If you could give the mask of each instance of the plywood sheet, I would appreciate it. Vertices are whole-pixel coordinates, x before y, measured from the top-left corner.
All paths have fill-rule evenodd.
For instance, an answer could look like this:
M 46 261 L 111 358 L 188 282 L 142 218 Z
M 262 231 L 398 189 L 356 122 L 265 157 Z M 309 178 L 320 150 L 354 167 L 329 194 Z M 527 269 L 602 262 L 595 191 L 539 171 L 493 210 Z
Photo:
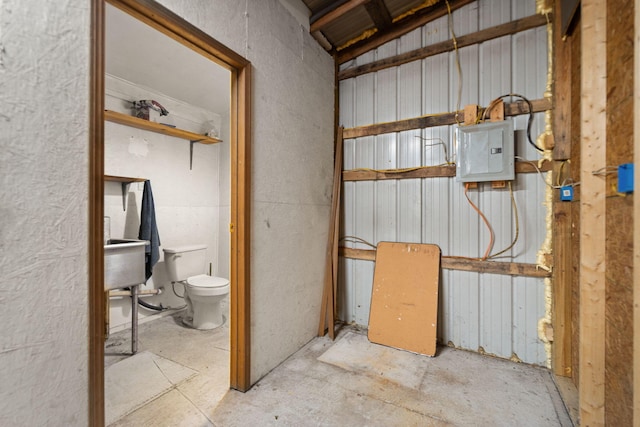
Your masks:
M 440 260 L 440 249 L 437 245 L 404 243 L 381 242 L 377 249 L 369 324 L 368 338 L 372 342 L 431 356 L 436 354 L 436 341 Z

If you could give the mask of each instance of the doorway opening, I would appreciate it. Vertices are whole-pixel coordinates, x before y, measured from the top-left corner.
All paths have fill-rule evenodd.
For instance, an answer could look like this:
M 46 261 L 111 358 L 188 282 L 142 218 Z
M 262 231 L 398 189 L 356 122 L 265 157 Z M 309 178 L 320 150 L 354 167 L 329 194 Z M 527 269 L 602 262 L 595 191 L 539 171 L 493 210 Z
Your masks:
M 230 387 L 245 392 L 250 386 L 249 359 L 249 223 L 250 167 L 249 158 L 250 136 L 250 104 L 251 64 L 243 58 L 162 6 L 150 0 L 106 0 L 109 4 L 135 18 L 229 71 L 231 78 L 231 96 L 228 123 L 230 170 L 229 273 L 230 285 L 229 321 L 230 329 Z M 90 281 L 89 298 L 91 306 L 89 320 L 90 333 L 89 372 L 89 410 L 91 423 L 98 426 L 104 424 L 104 363 L 105 307 L 107 296 L 104 291 L 104 226 L 105 124 L 105 0 L 94 0 L 92 4 L 91 106 L 90 191 L 89 205 L 90 215 L 90 257 L 89 269 Z

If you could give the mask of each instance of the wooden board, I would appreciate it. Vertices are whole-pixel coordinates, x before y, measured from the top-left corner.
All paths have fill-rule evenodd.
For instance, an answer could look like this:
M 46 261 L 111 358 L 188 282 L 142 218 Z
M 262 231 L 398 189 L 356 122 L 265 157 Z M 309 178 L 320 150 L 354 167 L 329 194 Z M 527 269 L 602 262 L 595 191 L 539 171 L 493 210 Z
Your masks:
M 369 323 L 368 338 L 372 342 L 431 356 L 436 354 L 436 341 L 439 281 L 440 273 L 440 249 L 437 245 L 381 242 L 377 249 Z
M 636 196 L 633 201 L 634 233 L 633 231 L 634 239 L 633 281 L 634 285 L 633 298 L 634 303 L 633 332 L 633 364 L 631 368 L 633 371 L 633 404 L 634 416 L 633 421 L 635 426 L 640 425 L 640 288 L 637 283 L 640 283 L 640 243 L 640 224 L 638 218 L 640 218 L 640 199 Z M 636 54 L 634 57 L 634 87 L 633 112 L 634 134 L 634 164 L 640 164 L 640 56 Z M 634 5 L 634 46 L 635 52 L 640 52 L 640 0 L 635 0 Z M 636 173 L 634 177 L 634 188 L 640 187 L 640 174 Z
M 457 123 L 457 117 L 463 117 L 465 111 L 455 111 L 429 115 L 390 122 L 365 125 L 352 128 L 346 128 L 343 135 L 344 139 L 350 139 L 404 131 L 448 125 L 452 125 Z M 529 114 L 529 109 L 528 104 L 524 101 L 518 101 L 505 104 L 505 116 L 516 116 L 525 114 Z M 552 109 L 551 102 L 546 98 L 531 100 L 533 112 L 541 112 Z
M 404 171 L 392 170 L 381 171 L 371 170 L 346 170 L 342 172 L 342 177 L 343 181 L 387 180 L 444 177 L 455 177 L 456 173 L 456 165 L 444 165 L 442 166 L 431 166 Z M 545 172 L 552 170 L 553 163 L 547 160 L 543 160 L 542 164 L 536 169 L 535 165 L 539 164 L 537 160 L 515 161 L 515 171 L 517 174 L 522 173 L 537 173 L 538 171 Z
M 318 331 L 318 336 L 323 336 L 328 328 L 330 338 L 335 339 L 335 325 L 337 294 L 338 256 L 339 222 L 341 183 L 343 148 L 343 139 L 342 137 L 343 127 L 339 127 L 337 135 L 334 162 L 334 176 L 332 198 L 332 206 L 326 251 L 324 283 L 321 304 L 321 310 Z
M 634 362 L 633 351 L 633 232 L 634 222 L 632 197 L 608 197 L 606 201 L 605 275 L 605 355 L 605 420 L 608 425 L 633 425 L 633 397 L 634 393 L 633 378 L 630 374 Z M 607 90 L 606 165 L 617 165 L 634 161 L 633 127 L 627 118 L 633 117 L 633 96 L 634 84 L 632 75 L 634 51 L 633 40 L 630 36 L 634 30 L 634 14 L 621 12 L 634 10 L 633 0 L 618 0 L 614 2 L 607 2 L 607 37 Z M 617 176 L 611 173 L 606 180 L 606 186 L 609 191 L 617 184 Z
M 605 425 L 605 282 L 605 250 L 606 234 L 605 225 L 606 187 L 604 178 L 591 173 L 606 166 L 607 123 L 607 78 L 606 61 L 607 37 L 606 0 L 583 0 L 581 12 L 582 51 L 581 86 L 581 183 L 580 208 L 581 212 L 580 261 L 580 301 L 579 400 L 581 424 L 587 426 Z

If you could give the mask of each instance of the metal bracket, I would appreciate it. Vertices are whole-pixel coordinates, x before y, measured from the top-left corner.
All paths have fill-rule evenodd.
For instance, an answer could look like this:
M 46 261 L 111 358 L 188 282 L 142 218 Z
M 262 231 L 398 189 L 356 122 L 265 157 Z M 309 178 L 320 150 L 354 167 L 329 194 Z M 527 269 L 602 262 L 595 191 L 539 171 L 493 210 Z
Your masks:
M 130 187 L 131 182 L 122 182 L 121 185 L 122 189 L 123 205 L 123 211 L 126 211 L 126 201 L 128 193 L 129 185 Z
M 194 144 L 199 142 L 203 140 L 204 139 L 199 139 L 201 140 L 191 140 L 190 143 L 190 170 L 192 170 L 193 162 L 193 150 Z

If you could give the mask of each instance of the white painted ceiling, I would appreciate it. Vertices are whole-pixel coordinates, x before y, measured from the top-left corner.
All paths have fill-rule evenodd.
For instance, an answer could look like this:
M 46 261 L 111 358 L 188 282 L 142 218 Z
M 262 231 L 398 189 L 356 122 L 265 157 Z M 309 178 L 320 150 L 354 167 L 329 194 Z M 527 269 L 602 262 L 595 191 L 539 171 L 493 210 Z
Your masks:
M 222 115 L 228 113 L 230 108 L 230 72 L 212 61 L 107 3 L 106 12 L 105 56 L 105 69 L 107 73 L 139 85 L 151 88 L 168 96 Z

